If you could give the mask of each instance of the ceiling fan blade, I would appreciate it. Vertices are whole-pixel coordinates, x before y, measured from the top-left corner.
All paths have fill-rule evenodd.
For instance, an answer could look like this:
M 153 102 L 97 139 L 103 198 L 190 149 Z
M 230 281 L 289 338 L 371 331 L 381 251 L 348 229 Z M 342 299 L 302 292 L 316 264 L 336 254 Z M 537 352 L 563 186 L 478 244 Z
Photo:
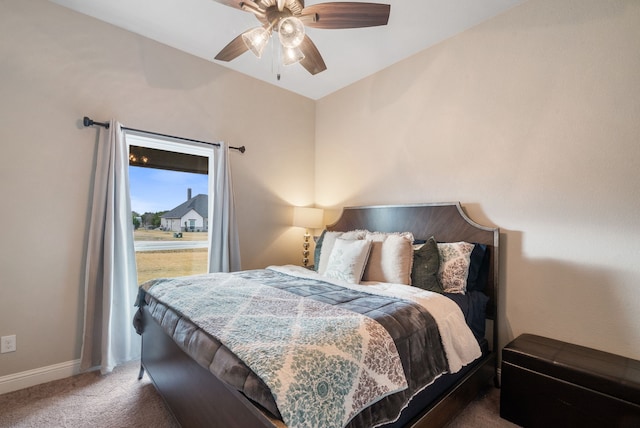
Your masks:
M 253 0 L 213 0 L 221 4 L 244 11 L 250 12 L 256 15 L 260 19 L 264 18 L 266 12 Z
M 235 38 L 228 44 L 216 55 L 215 59 L 222 61 L 230 61 L 234 59 L 248 50 L 248 48 L 244 42 L 241 34 Z
M 238 9 L 242 9 L 240 5 L 244 2 L 241 0 L 213 0 L 216 1 L 218 3 L 231 7 Z
M 319 73 L 323 71 L 327 68 L 322 57 L 320 53 L 315 45 L 307 35 L 305 35 L 304 39 L 298 48 L 305 54 L 305 58 L 300 61 L 300 63 L 310 74 L 314 75 Z
M 309 27 L 325 29 L 341 29 L 366 27 L 386 25 L 388 22 L 390 11 L 390 5 L 374 3 L 346 2 L 328 2 L 311 5 L 303 9 L 302 14 L 315 14 L 317 17 L 316 21 L 305 23 Z

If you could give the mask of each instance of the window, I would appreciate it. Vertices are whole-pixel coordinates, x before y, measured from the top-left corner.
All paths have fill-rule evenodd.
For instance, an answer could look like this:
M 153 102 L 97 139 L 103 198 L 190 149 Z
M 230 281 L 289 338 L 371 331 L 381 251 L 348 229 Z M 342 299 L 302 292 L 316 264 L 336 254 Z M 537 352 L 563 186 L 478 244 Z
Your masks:
M 154 137 L 127 132 L 127 141 L 130 157 L 129 167 L 132 219 L 134 226 L 134 240 L 139 284 L 156 277 L 174 277 L 208 272 L 209 248 L 209 217 L 212 212 L 212 200 L 209 196 L 213 187 L 213 177 L 207 173 L 213 170 L 213 147 L 202 144 Z

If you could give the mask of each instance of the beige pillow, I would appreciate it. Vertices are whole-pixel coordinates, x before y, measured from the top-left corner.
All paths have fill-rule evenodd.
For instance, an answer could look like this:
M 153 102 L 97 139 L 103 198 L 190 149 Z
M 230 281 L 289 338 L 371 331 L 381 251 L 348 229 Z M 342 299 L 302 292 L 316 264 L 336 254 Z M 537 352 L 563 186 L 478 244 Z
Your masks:
M 371 253 L 362 279 L 364 281 L 373 281 L 411 285 L 411 272 L 413 261 L 413 243 L 414 237 L 410 232 L 398 233 L 390 233 L 370 232 L 365 235 L 365 240 L 372 241 Z
M 339 238 L 335 240 L 327 265 L 324 275 L 329 278 L 332 278 L 356 284 L 360 283 L 371 248 L 371 242 L 366 240 L 347 240 Z
M 317 269 L 317 271 L 320 275 L 325 273 L 330 254 L 334 245 L 335 241 L 339 238 L 347 240 L 363 240 L 367 232 L 364 230 L 355 230 L 347 232 L 325 231 L 324 235 Z

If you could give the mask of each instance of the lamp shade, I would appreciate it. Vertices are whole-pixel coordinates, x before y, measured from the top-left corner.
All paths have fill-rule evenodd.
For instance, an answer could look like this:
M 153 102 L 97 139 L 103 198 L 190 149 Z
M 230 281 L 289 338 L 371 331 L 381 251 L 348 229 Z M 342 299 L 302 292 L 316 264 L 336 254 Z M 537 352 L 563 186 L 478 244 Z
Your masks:
M 302 207 L 294 207 L 293 220 L 293 226 L 301 227 L 311 229 L 317 229 L 323 227 L 323 210 L 318 208 Z

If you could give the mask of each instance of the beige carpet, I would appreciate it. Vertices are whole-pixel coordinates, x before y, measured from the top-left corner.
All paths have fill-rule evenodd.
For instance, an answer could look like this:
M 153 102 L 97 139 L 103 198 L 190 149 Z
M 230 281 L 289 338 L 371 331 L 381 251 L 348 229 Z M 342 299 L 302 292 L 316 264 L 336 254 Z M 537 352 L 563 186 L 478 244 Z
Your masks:
M 5 394 L 0 395 L 0 427 L 41 428 L 112 428 L 146 427 L 161 428 L 179 428 L 147 376 L 138 382 L 137 378 L 139 363 L 129 363 L 118 367 L 110 375 L 101 376 L 99 372 L 87 373 Z
M 87 373 L 5 394 L 0 396 L 0 427 L 39 428 L 127 428 L 140 427 L 163 428 L 179 428 L 146 375 L 141 381 L 137 380 L 139 363 L 130 363 L 116 368 L 113 373 L 107 376 L 101 376 L 98 372 Z M 449 424 L 449 428 L 471 427 L 475 428 L 516 427 L 499 417 L 499 390 L 490 387 L 488 391 L 467 407 L 464 412 Z

